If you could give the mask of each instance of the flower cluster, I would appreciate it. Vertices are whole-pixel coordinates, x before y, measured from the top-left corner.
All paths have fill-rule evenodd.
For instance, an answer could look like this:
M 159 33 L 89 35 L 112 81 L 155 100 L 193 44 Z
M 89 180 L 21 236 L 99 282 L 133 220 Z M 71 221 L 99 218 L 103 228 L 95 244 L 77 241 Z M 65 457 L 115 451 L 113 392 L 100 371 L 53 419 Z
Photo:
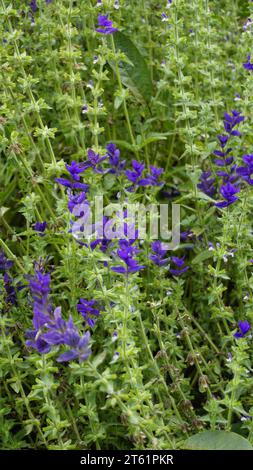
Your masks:
M 146 176 L 143 176 L 143 172 L 145 168 L 145 164 L 132 159 L 132 170 L 126 169 L 125 174 L 128 180 L 134 184 L 127 190 L 132 191 L 137 187 L 146 186 L 162 186 L 164 182 L 159 182 L 158 180 L 160 176 L 163 172 L 163 168 L 157 168 L 151 165 L 150 166 L 150 173 L 147 173 Z
M 251 63 L 251 55 L 248 55 L 247 58 L 247 62 L 243 63 L 243 66 L 246 70 L 253 71 L 253 63 Z
M 109 171 L 109 173 L 115 174 L 117 175 L 121 174 L 125 167 L 126 161 L 124 160 L 120 160 L 120 150 L 118 149 L 117 148 L 115 144 L 111 143 L 109 143 L 106 147 L 107 152 L 107 156 L 110 158 L 108 160 L 111 167 Z
M 251 326 L 248 321 L 239 321 L 238 323 L 238 327 L 239 331 L 237 331 L 234 335 L 234 337 L 238 339 L 239 338 L 243 338 L 248 332 L 251 328 Z
M 113 28 L 113 23 L 112 21 L 108 19 L 108 15 L 98 15 L 98 26 L 100 26 L 96 28 L 96 31 L 99 33 L 107 35 L 112 34 L 118 31 L 118 29 L 114 27 Z
M 45 221 L 41 222 L 36 222 L 34 226 L 34 230 L 39 233 L 40 236 L 44 236 L 43 235 L 45 231 L 47 226 L 47 222 Z
M 242 157 L 245 164 L 244 166 L 241 166 L 236 169 L 237 174 L 250 185 L 253 185 L 253 180 L 251 177 L 251 176 L 253 173 L 253 154 L 247 154 Z
M 34 329 L 26 332 L 27 341 L 26 342 L 27 346 L 37 350 L 41 354 L 48 353 L 53 345 L 64 345 L 69 347 L 70 349 L 62 354 L 57 359 L 58 362 L 63 362 L 78 358 L 80 362 L 88 358 L 91 353 L 89 346 L 90 333 L 86 332 L 83 336 L 80 336 L 78 331 L 74 324 L 70 315 L 67 322 L 62 318 L 61 311 L 61 307 L 57 307 L 53 312 L 52 306 L 49 301 L 50 287 L 50 274 L 46 274 L 36 265 L 34 276 L 30 277 L 29 282 L 29 286 L 33 301 L 33 325 Z
M 93 328 L 95 324 L 95 320 L 91 317 L 97 317 L 100 315 L 100 311 L 96 306 L 96 301 L 93 299 L 89 301 L 87 299 L 81 298 L 80 299 L 80 300 L 76 307 L 77 307 L 77 311 L 82 314 L 82 315 L 87 322 L 89 326 Z
M 171 258 L 172 264 L 173 262 L 174 267 L 169 270 L 171 274 L 175 276 L 179 276 L 185 272 L 189 269 L 189 268 L 190 267 L 185 265 L 184 257 L 180 258 L 181 257 L 172 256 Z
M 219 190 L 223 200 L 216 203 L 215 206 L 219 208 L 224 208 L 234 203 L 238 198 L 236 195 L 240 190 L 238 186 L 238 180 L 237 168 L 234 162 L 234 158 L 231 154 L 232 148 L 228 146 L 231 137 L 240 137 L 241 135 L 240 131 L 236 128 L 245 118 L 241 113 L 233 109 L 231 115 L 227 113 L 224 113 L 224 126 L 225 134 L 219 135 L 217 137 L 220 145 L 220 149 L 214 151 L 215 158 L 213 163 L 219 168 L 216 171 L 217 177 L 222 178 L 222 181 Z M 216 192 L 215 183 L 215 178 L 211 177 L 213 172 L 207 171 L 201 174 L 200 181 L 198 188 L 210 197 L 214 196 Z
M 152 262 L 158 266 L 163 266 L 167 264 L 169 260 L 168 258 L 165 258 L 167 251 L 168 250 L 164 249 L 162 244 L 161 241 L 157 240 L 151 244 L 151 248 L 153 252 L 149 257 Z
M 7 259 L 3 251 L 1 251 L 0 254 L 0 271 L 3 275 L 4 288 L 6 293 L 6 302 L 15 305 L 17 304 L 17 300 L 16 291 L 12 283 L 12 279 L 10 275 L 9 276 L 9 271 L 11 268 L 13 264 L 13 262 Z
M 139 265 L 137 260 L 133 257 L 141 251 L 135 246 L 133 244 L 135 240 L 131 240 L 121 239 L 119 242 L 119 247 L 117 250 L 117 255 L 123 263 L 123 265 L 118 265 L 111 268 L 114 272 L 128 276 L 130 274 L 135 273 L 145 268 L 143 265 Z
M 201 182 L 197 185 L 198 189 L 203 192 L 210 197 L 212 197 L 215 195 L 216 191 L 215 184 L 214 186 L 215 180 L 216 179 L 211 177 L 212 173 L 211 171 L 206 171 L 201 173 L 200 180 Z

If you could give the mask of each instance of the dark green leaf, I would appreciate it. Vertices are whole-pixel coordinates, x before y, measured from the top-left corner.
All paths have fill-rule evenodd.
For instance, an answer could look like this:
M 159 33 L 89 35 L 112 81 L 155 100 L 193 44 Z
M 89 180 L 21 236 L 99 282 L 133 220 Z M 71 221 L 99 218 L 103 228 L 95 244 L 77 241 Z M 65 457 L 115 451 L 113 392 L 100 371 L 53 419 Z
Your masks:
M 131 90 L 135 94 L 139 94 L 148 102 L 150 101 L 153 92 L 152 87 L 152 82 L 151 78 L 150 73 L 145 60 L 140 52 L 136 47 L 132 41 L 125 34 L 121 32 L 117 32 L 114 36 L 116 50 L 124 53 L 130 62 L 125 62 L 120 64 L 120 71 L 122 80 L 125 86 Z
M 205 431 L 192 436 L 185 442 L 184 449 L 197 450 L 253 450 L 252 446 L 249 441 L 240 435 L 232 432 L 220 431 Z

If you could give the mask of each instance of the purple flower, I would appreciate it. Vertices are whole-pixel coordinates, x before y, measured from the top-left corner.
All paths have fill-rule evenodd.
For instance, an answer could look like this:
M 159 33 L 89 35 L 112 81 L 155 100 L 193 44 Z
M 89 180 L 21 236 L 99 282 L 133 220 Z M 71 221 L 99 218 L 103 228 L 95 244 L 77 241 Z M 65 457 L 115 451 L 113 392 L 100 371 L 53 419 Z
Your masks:
M 135 184 L 137 184 L 137 183 L 141 177 L 144 169 L 145 168 L 145 164 L 142 163 L 135 160 L 132 160 L 132 164 L 133 170 L 127 170 L 126 169 L 125 174 L 129 181 Z
M 212 174 L 211 171 L 205 171 L 207 172 L 202 172 L 200 179 L 201 182 L 197 185 L 198 189 L 203 192 L 210 197 L 214 196 L 215 192 L 216 194 L 216 189 L 214 185 L 215 181 L 215 179 L 214 178 L 210 178 L 211 174 Z
M 87 299 L 81 298 L 80 298 L 79 302 L 76 307 L 77 307 L 77 311 L 82 314 L 82 315 L 87 322 L 89 326 L 93 328 L 95 324 L 95 320 L 91 317 L 98 317 L 100 314 L 100 310 L 95 306 L 97 302 L 93 299 L 89 301 Z
M 60 185 L 64 186 L 73 190 L 73 189 L 85 191 L 85 192 L 88 191 L 89 186 L 86 184 L 80 182 L 80 174 L 84 172 L 87 168 L 87 163 L 77 163 L 76 161 L 72 161 L 70 165 L 66 163 L 66 169 L 70 175 L 70 180 L 66 178 L 55 178 L 55 181 L 59 183 Z
M 233 130 L 235 126 L 237 126 L 240 122 L 244 121 L 245 117 L 239 112 L 235 110 L 232 110 L 232 112 L 231 117 L 228 113 L 224 113 L 224 128 L 227 133 L 231 136 L 241 136 L 241 133 L 237 130 Z
M 162 244 L 161 241 L 157 240 L 151 244 L 151 247 L 154 254 L 151 254 L 149 257 L 150 260 L 158 266 L 162 266 L 168 263 L 169 259 L 167 258 L 168 259 L 163 258 L 166 256 L 167 250 L 162 248 Z
M 167 22 L 169 18 L 168 17 L 164 12 L 162 12 L 161 17 L 161 18 L 163 22 Z
M 109 163 L 112 167 L 109 171 L 109 173 L 112 173 L 118 175 L 122 172 L 125 166 L 125 160 L 120 160 L 120 150 L 116 148 L 116 144 L 110 143 L 106 146 L 107 152 L 107 154 L 109 158 Z
M 80 174 L 84 172 L 86 168 L 86 164 L 84 163 L 77 163 L 76 161 L 72 161 L 70 165 L 66 164 L 66 168 L 69 173 L 74 181 L 80 181 Z
M 75 359 L 79 358 L 79 362 L 83 362 L 85 360 L 90 356 L 91 352 L 91 350 L 89 346 L 90 334 L 88 330 L 82 337 L 74 333 L 73 335 L 69 334 L 68 345 L 73 348 L 72 349 L 60 355 L 57 359 L 58 362 L 66 362 Z
M 228 141 L 229 137 L 230 136 L 224 135 L 218 135 L 217 137 L 220 142 L 221 148 L 224 148 L 226 145 Z
M 253 180 L 251 177 L 251 176 L 253 173 L 253 154 L 247 154 L 242 157 L 245 164 L 245 166 L 238 167 L 236 170 L 237 174 L 243 178 L 249 185 L 253 185 Z
M 225 200 L 226 201 L 222 201 L 215 204 L 215 206 L 219 208 L 223 208 L 228 206 L 232 204 L 239 199 L 235 196 L 240 190 L 241 189 L 236 187 L 232 184 L 230 183 L 226 183 L 228 184 L 221 185 L 220 192 L 223 197 Z
M 32 296 L 34 302 L 33 307 L 33 314 L 34 312 L 33 323 L 34 329 L 26 332 L 27 339 L 26 344 L 27 346 L 37 350 L 40 354 L 46 354 L 51 350 L 51 346 L 65 345 L 72 348 L 58 357 L 57 361 L 62 362 L 78 358 L 80 362 L 86 359 L 92 351 L 88 348 L 89 336 L 87 334 L 81 337 L 70 316 L 67 322 L 62 318 L 61 311 L 61 307 L 57 307 L 53 312 L 49 303 L 50 285 L 50 275 L 44 273 L 36 267 L 35 275 L 29 278 L 29 285 Z
M 99 28 L 96 28 L 96 31 L 102 34 L 107 34 L 105 35 L 112 34 L 118 31 L 118 29 L 113 27 L 113 24 L 111 20 L 108 20 L 108 15 L 98 15 L 98 22 Z
M 81 204 L 86 202 L 87 198 L 87 196 L 85 192 L 82 192 L 76 195 L 74 195 L 69 189 L 68 192 L 68 208 L 70 212 L 76 215 L 77 215 L 76 207 L 78 206 L 79 213 L 78 211 L 79 216 L 83 216 L 84 215 L 84 211 L 83 214 L 79 209 Z
M 95 223 L 93 227 L 94 233 L 99 238 L 97 238 L 93 241 L 90 243 L 90 247 L 93 251 L 98 245 L 100 245 L 99 247 L 100 251 L 105 252 L 106 252 L 108 247 L 112 240 L 105 238 L 104 234 L 105 228 L 105 227 L 109 219 L 107 216 L 103 216 L 103 220 L 102 224 L 98 224 L 98 227 Z
M 72 182 L 65 178 L 55 178 L 55 181 L 61 185 L 71 189 L 79 189 L 85 191 L 86 191 L 89 189 L 89 185 L 83 183 L 77 182 Z
M 138 183 L 139 186 L 161 186 L 165 183 L 161 182 L 158 182 L 158 180 L 161 174 L 163 173 L 164 169 L 162 168 L 157 168 L 151 165 L 150 166 L 151 173 L 146 176 L 146 177 L 139 180 Z
M 171 274 L 175 276 L 179 276 L 185 272 L 189 269 L 189 266 L 185 266 L 184 256 L 183 258 L 175 257 L 177 256 L 172 256 L 171 259 L 172 263 L 176 266 L 173 268 L 172 268 L 169 270 Z
M 40 233 L 40 235 L 44 233 L 47 226 L 47 222 L 45 221 L 43 222 L 36 222 L 34 226 L 34 230 Z
M 16 291 L 12 283 L 12 279 L 7 272 L 5 273 L 4 274 L 4 286 L 6 293 L 6 302 L 15 305 L 17 304 L 17 298 Z
M 8 273 L 9 269 L 13 266 L 13 262 L 9 260 L 5 257 L 4 251 L 0 251 L 0 271 L 3 275 L 4 288 L 6 293 L 6 302 L 15 305 L 17 304 L 17 300 L 16 291 L 12 283 L 12 279 Z
M 114 272 L 125 275 L 131 274 L 139 271 L 145 268 L 145 266 L 141 265 L 138 264 L 138 262 L 133 256 L 139 252 L 138 248 L 136 246 L 132 246 L 134 241 L 123 239 L 119 241 L 119 247 L 117 251 L 117 253 L 118 257 L 122 260 L 125 265 L 121 265 L 117 266 L 111 268 Z
M 50 302 L 49 304 L 50 284 L 51 279 L 50 274 L 46 274 L 40 269 L 36 267 L 35 271 L 35 275 L 29 278 L 29 286 L 32 297 L 34 302 L 33 305 L 33 311 L 34 315 L 33 319 L 33 323 L 35 330 L 38 330 L 50 321 L 50 317 L 52 309 Z
M 233 150 L 230 148 L 225 151 L 216 150 L 214 153 L 216 156 L 220 157 L 219 159 L 215 159 L 214 162 L 217 166 L 228 166 L 232 164 L 234 159 L 233 158 L 232 156 L 228 157 L 226 156 Z
M 5 255 L 4 251 L 1 251 L 0 254 L 0 272 L 5 272 L 5 271 L 10 269 L 13 265 L 13 261 L 9 260 L 5 257 Z
M 233 183 L 238 179 L 238 175 L 236 173 L 237 165 L 232 165 L 229 169 L 219 170 L 216 171 L 217 176 L 222 177 L 223 183 L 224 184 L 229 183 Z
M 48 353 L 51 349 L 51 346 L 39 336 L 39 331 L 33 330 L 27 330 L 26 333 L 26 339 L 27 337 L 26 345 L 31 348 L 37 350 L 40 354 L 44 354 Z
M 243 338 L 251 328 L 251 326 L 248 321 L 239 321 L 238 324 L 239 331 L 234 334 L 234 337 L 237 338 Z
M 35 0 L 31 0 L 29 4 L 31 11 L 34 13 L 38 10 L 37 1 Z
M 97 155 L 92 149 L 88 149 L 88 161 L 84 163 L 84 169 L 87 170 L 88 168 L 92 168 L 96 173 L 101 173 L 103 172 L 99 167 L 98 165 L 107 158 L 107 155 L 103 156 L 102 156 L 98 153 Z
M 251 62 L 251 57 L 249 54 L 247 57 L 247 62 L 243 63 L 243 67 L 247 70 L 252 71 L 253 69 L 253 64 Z

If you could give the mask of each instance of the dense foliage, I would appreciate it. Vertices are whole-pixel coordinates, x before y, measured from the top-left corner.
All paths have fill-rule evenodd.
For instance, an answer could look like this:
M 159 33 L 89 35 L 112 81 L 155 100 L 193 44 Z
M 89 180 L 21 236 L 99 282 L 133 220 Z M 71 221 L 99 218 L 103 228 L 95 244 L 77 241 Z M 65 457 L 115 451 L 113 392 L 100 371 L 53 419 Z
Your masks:
M 0 446 L 4 449 L 181 449 L 190 437 L 204 430 L 233 431 L 253 444 L 252 351 L 251 325 L 253 320 L 253 255 L 252 251 L 253 167 L 253 56 L 251 61 L 253 30 L 253 2 L 244 0 L 100 0 L 50 0 L 14 1 L 0 0 L 1 21 L 0 206 L 0 352 Z M 147 205 L 168 204 L 170 210 L 172 203 L 180 204 L 181 239 L 174 252 L 163 247 L 160 238 L 141 237 L 134 224 L 131 237 L 126 233 L 131 224 L 126 204 Z M 102 227 L 95 226 L 89 241 L 82 238 L 83 224 L 94 211 L 97 197 L 103 196 L 105 205 L 117 202 L 119 209 L 104 217 Z M 105 235 L 104 228 L 113 226 L 123 206 L 124 230 L 114 240 Z M 172 222 L 169 209 L 169 227 Z

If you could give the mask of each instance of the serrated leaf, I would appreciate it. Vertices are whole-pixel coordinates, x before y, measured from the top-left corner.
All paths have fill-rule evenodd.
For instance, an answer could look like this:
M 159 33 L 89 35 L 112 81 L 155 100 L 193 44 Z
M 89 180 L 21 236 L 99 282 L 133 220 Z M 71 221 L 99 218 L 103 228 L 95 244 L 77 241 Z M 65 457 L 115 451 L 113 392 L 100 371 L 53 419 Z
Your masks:
M 232 432 L 222 431 L 205 431 L 194 435 L 185 441 L 184 449 L 195 450 L 253 450 L 253 448 L 249 441 L 240 435 Z
M 121 62 L 120 67 L 121 78 L 124 85 L 128 88 L 136 95 L 140 95 L 144 98 L 146 102 L 149 102 L 151 98 L 153 93 L 153 89 L 151 77 L 149 69 L 143 56 L 132 41 L 131 39 L 121 32 L 116 32 L 114 36 L 115 47 L 117 51 L 122 51 L 130 62 Z

